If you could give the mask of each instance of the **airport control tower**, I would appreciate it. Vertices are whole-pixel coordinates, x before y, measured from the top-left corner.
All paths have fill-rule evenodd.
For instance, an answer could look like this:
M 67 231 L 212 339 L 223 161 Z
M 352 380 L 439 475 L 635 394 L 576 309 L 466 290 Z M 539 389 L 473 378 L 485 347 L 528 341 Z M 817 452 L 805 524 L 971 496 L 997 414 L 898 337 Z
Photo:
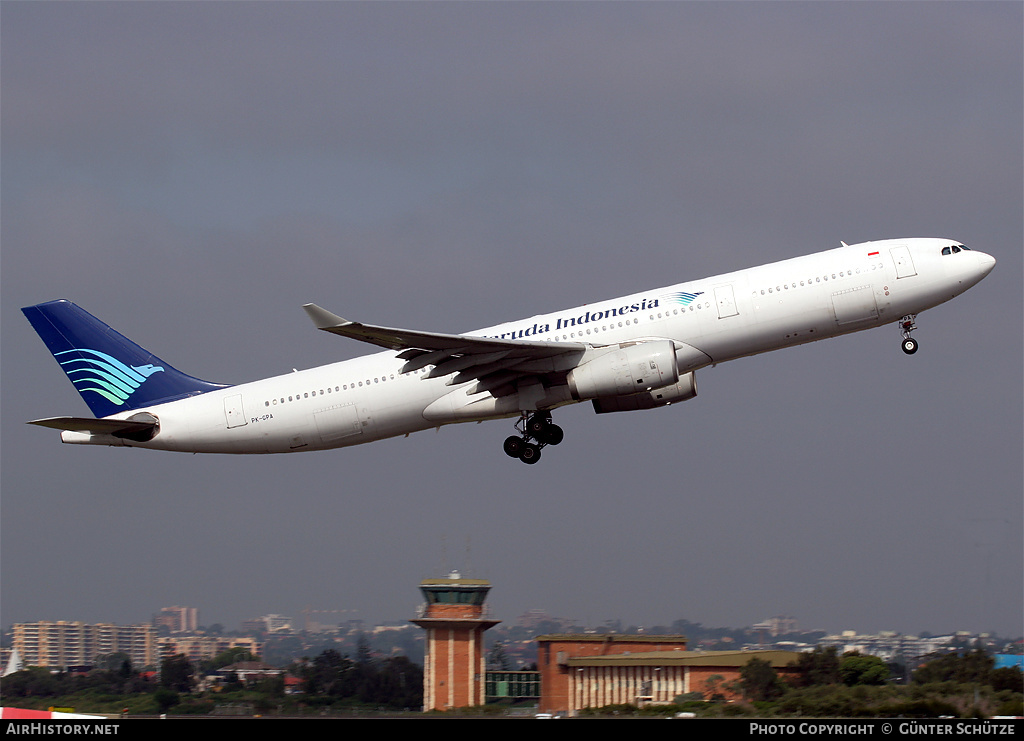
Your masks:
M 424 674 L 424 711 L 483 705 L 485 700 L 485 665 L 483 633 L 501 621 L 487 619 L 484 614 L 484 603 L 491 586 L 487 580 L 463 579 L 458 571 L 452 571 L 448 577 L 422 580 L 420 587 L 426 601 L 418 618 L 410 621 L 427 631 Z

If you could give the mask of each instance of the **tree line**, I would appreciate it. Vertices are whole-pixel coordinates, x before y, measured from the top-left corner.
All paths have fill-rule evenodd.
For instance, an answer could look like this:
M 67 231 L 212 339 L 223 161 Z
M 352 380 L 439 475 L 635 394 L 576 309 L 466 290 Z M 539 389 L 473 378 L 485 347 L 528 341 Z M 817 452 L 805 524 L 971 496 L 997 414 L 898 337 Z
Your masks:
M 164 658 L 158 672 L 137 671 L 125 655 L 99 663 L 89 671 L 52 672 L 48 667 L 32 667 L 4 677 L 0 689 L 1 704 L 40 709 L 51 706 L 72 707 L 81 712 L 122 713 L 129 715 L 178 714 L 209 714 L 225 707 L 240 708 L 247 713 L 320 714 L 341 711 L 353 712 L 362 709 L 421 710 L 423 689 L 423 669 L 403 655 L 379 659 L 371 655 L 367 644 L 361 641 L 354 659 L 329 648 L 314 658 L 293 662 L 283 673 L 271 674 L 244 682 L 229 668 L 237 662 L 259 660 L 241 649 L 232 649 L 211 660 L 194 664 L 185 654 Z M 297 681 L 285 682 L 286 675 Z M 207 679 L 216 674 L 217 681 Z M 107 668 L 112 661 L 116 668 Z

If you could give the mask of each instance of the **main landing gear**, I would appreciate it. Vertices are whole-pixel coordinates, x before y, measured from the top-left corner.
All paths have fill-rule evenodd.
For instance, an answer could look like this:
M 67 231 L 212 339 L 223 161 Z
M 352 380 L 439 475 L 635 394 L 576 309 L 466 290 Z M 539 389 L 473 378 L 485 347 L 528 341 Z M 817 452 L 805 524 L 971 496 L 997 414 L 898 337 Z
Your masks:
M 517 458 L 526 464 L 534 464 L 540 459 L 542 448 L 548 445 L 556 445 L 563 441 L 564 434 L 563 429 L 552 423 L 550 412 L 540 411 L 530 415 L 524 411 L 515 426 L 520 435 L 507 437 L 503 445 L 504 452 L 510 457 Z
M 911 332 L 917 329 L 915 321 L 917 315 L 906 315 L 900 321 L 900 326 L 903 338 L 902 345 L 903 352 L 909 355 L 916 353 L 918 349 L 918 342 L 911 337 Z

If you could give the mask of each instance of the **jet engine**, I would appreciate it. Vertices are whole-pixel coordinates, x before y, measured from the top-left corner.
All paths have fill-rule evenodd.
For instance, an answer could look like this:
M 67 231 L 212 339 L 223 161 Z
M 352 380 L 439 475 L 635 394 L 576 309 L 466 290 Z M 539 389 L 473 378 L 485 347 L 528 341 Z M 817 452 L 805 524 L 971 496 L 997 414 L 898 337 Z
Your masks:
M 625 396 L 605 397 L 593 399 L 592 403 L 597 414 L 649 409 L 687 400 L 696 397 L 697 391 L 695 373 L 691 371 L 680 376 L 679 380 L 673 385 L 642 393 Z
M 674 384 L 680 379 L 674 345 L 670 340 L 658 340 L 623 345 L 602 354 L 570 371 L 567 379 L 573 398 L 579 400 L 626 396 L 644 393 Z

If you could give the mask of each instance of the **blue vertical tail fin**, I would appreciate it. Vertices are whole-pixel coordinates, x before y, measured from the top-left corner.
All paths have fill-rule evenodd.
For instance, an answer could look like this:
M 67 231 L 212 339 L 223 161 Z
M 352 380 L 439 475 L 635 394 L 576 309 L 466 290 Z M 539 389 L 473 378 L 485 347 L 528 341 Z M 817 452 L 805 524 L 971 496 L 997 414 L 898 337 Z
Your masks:
M 195 378 L 179 371 L 125 337 L 72 302 L 65 300 L 56 300 L 21 309 L 26 317 L 97 418 L 169 401 L 226 387 Z

